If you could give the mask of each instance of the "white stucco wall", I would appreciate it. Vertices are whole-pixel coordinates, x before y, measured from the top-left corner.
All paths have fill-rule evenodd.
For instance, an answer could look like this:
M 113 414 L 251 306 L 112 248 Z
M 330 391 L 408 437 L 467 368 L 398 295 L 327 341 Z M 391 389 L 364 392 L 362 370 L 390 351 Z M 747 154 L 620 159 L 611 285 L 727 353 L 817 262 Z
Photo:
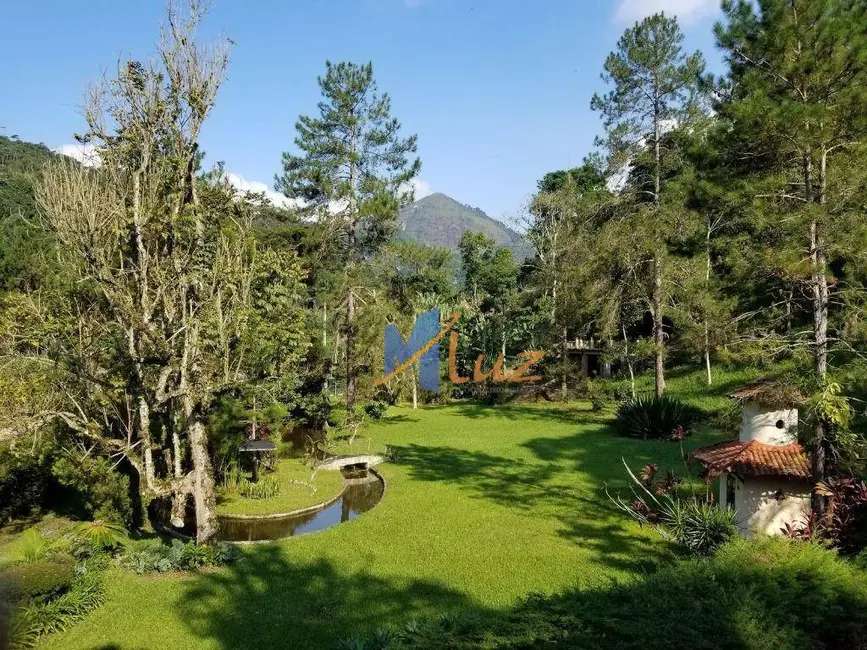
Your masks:
M 798 414 L 797 409 L 774 409 L 755 402 L 747 402 L 743 404 L 740 437 L 740 441 L 757 440 L 765 444 L 784 445 L 796 441 L 797 436 Z M 784 428 L 780 429 L 776 426 L 778 421 L 784 422 Z
M 749 538 L 756 533 L 779 535 L 786 523 L 793 524 L 801 523 L 810 510 L 810 487 L 807 481 L 789 480 L 770 477 L 749 477 L 744 481 L 736 481 L 735 496 L 736 522 L 741 533 Z M 725 475 L 722 475 L 720 486 L 720 504 L 725 506 Z M 779 502 L 775 497 L 778 491 L 782 491 L 784 498 Z

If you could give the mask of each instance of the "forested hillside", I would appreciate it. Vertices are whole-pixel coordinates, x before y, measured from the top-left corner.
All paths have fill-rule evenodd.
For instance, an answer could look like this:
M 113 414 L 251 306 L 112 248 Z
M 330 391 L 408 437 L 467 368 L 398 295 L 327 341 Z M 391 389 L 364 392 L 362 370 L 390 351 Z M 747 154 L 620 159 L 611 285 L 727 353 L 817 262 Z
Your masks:
M 403 208 L 399 214 L 400 236 L 423 244 L 442 247 L 456 252 L 461 238 L 465 232 L 479 232 L 491 238 L 499 246 L 505 246 L 511 250 L 515 258 L 520 261 L 532 256 L 532 247 L 523 237 L 498 221 L 491 218 L 480 209 L 467 206 L 441 193 L 434 193 Z
M 47 236 L 40 226 L 34 191 L 34 184 L 43 165 L 56 156 L 46 146 L 22 141 L 14 137 L 0 136 L 0 288 L 23 288 L 34 285 L 42 263 L 41 254 L 46 250 Z

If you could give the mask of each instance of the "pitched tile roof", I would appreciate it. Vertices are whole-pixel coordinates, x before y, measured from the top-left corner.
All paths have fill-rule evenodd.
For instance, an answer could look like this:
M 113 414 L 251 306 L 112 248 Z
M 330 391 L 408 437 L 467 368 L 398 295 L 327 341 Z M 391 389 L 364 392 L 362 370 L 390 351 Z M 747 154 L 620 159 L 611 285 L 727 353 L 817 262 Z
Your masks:
M 691 456 L 706 466 L 709 475 L 715 475 L 724 472 L 730 472 L 742 477 L 749 476 L 780 476 L 792 478 L 809 479 L 811 475 L 810 462 L 801 445 L 796 443 L 784 445 L 772 445 L 753 440 L 744 442 L 738 441 L 729 441 L 696 450 Z

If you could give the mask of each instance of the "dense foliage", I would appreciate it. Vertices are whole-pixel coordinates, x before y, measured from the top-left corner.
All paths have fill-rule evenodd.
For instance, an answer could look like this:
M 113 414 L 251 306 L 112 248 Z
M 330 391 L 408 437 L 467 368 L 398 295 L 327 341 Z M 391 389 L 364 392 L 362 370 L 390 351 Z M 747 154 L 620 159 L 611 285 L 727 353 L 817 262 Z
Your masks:
M 237 548 L 231 544 L 221 543 L 210 546 L 202 546 L 189 542 L 184 542 L 173 538 L 170 543 L 151 538 L 126 543 L 115 561 L 121 566 L 137 573 L 163 572 L 194 570 L 205 567 L 223 565 L 236 560 L 238 553 Z

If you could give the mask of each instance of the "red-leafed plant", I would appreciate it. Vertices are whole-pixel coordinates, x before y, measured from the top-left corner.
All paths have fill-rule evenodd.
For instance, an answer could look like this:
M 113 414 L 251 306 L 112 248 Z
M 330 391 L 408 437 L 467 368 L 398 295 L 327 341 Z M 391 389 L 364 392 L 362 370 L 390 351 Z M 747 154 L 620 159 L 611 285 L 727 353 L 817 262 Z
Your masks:
M 636 476 L 624 461 L 624 465 L 633 483 L 631 500 L 626 500 L 619 495 L 613 496 L 605 489 L 609 497 L 617 507 L 642 525 L 650 525 L 665 538 L 676 542 L 693 554 L 706 556 L 736 533 L 734 511 L 716 506 L 707 496 L 703 498 L 693 491 L 691 498 L 678 495 L 678 488 L 684 480 L 669 469 L 663 478 L 657 479 L 659 467 L 655 464 L 645 465 Z
M 799 524 L 785 526 L 781 531 L 791 538 L 803 540 L 817 540 L 846 552 L 856 551 L 867 545 L 867 483 L 852 477 L 829 478 L 819 483 L 815 489 L 818 494 L 827 497 L 828 503 L 825 515 L 820 519 L 812 514 Z

